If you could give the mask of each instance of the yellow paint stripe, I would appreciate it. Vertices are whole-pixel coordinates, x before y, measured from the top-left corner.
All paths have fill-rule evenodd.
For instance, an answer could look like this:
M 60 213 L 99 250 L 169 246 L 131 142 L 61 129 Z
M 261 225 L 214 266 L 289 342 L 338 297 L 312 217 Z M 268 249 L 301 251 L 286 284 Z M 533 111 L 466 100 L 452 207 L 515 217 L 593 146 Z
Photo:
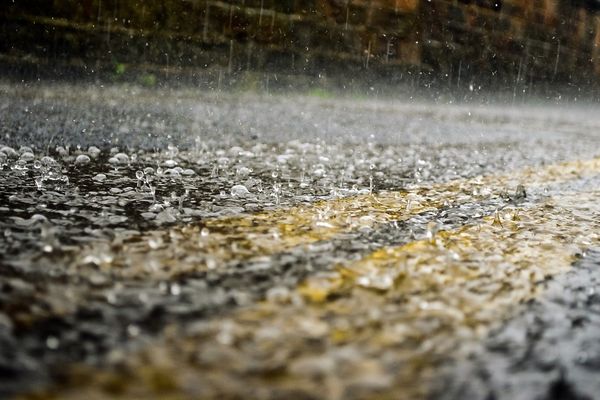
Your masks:
M 119 276 L 165 279 L 181 273 L 218 268 L 224 263 L 235 260 L 242 260 L 274 254 L 296 247 L 330 239 L 342 233 L 355 231 L 393 221 L 402 221 L 427 210 L 438 209 L 445 205 L 456 205 L 481 201 L 515 188 L 522 183 L 527 188 L 538 187 L 600 173 L 600 158 L 584 161 L 577 161 L 536 168 L 532 167 L 511 173 L 457 180 L 429 186 L 412 186 L 403 191 L 387 191 L 372 195 L 364 195 L 317 202 L 313 204 L 269 211 L 238 217 L 217 218 L 206 220 L 204 227 L 210 231 L 206 237 L 201 234 L 203 226 L 192 225 L 151 232 L 130 240 L 112 257 L 100 263 L 102 267 Z M 78 263 L 91 259 L 102 260 L 98 255 L 106 252 L 102 246 L 96 245 L 82 249 Z
M 271 291 L 268 301 L 239 310 L 228 316 L 195 326 L 186 331 L 168 330 L 164 341 L 125 358 L 118 372 L 82 371 L 70 386 L 58 390 L 57 398 L 161 398 L 184 399 L 248 398 L 407 399 L 424 398 L 436 372 L 436 366 L 459 348 L 478 340 L 520 304 L 540 293 L 543 280 L 568 270 L 578 252 L 600 243 L 600 191 L 564 194 L 528 208 L 504 210 L 499 216 L 486 218 L 479 224 L 439 233 L 431 240 L 420 240 L 401 246 L 381 249 L 354 263 L 338 266 L 335 271 L 311 276 L 296 292 Z

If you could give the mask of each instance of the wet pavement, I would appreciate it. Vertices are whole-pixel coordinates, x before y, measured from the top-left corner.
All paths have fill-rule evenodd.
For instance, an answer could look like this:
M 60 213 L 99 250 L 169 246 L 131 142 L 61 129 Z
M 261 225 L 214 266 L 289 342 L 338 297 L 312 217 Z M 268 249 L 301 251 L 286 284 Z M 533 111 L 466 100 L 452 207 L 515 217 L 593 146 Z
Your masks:
M 591 105 L 462 105 L 402 102 L 394 99 L 217 93 L 125 87 L 30 86 L 4 83 L 0 87 L 0 186 L 0 377 L 0 395 L 52 398 L 240 398 L 374 398 L 594 398 L 597 350 L 594 317 L 599 215 L 598 202 L 600 122 Z
M 448 367 L 448 375 L 441 380 L 435 396 L 452 399 L 477 398 L 516 399 L 595 399 L 600 391 L 600 383 L 597 378 L 600 358 L 600 343 L 597 332 L 599 327 L 598 270 L 600 266 L 600 254 L 597 248 L 590 248 L 582 259 L 575 263 L 573 270 L 550 282 L 543 297 L 531 301 L 524 306 L 507 322 L 494 330 L 484 341 L 468 349 L 461 355 L 460 362 Z

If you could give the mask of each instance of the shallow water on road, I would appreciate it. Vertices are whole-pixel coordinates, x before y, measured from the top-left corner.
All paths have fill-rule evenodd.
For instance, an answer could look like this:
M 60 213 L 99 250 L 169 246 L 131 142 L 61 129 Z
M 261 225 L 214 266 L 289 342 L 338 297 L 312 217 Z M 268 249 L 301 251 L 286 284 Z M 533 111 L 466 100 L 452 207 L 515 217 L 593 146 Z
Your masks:
M 552 106 L 519 110 L 508 107 L 412 105 L 380 100 L 324 99 L 221 94 L 157 93 L 139 89 L 85 89 L 72 94 L 60 87 L 19 91 L 5 85 L 1 89 L 0 109 L 5 120 L 0 148 L 0 331 L 0 366 L 12 379 L 0 381 L 0 394 L 36 391 L 62 381 L 70 383 L 57 389 L 58 397 L 172 396 L 184 398 L 238 396 L 253 390 L 253 397 L 344 398 L 422 396 L 438 365 L 451 358 L 453 347 L 478 340 L 517 305 L 542 293 L 546 280 L 567 270 L 576 256 L 594 244 L 597 219 L 595 181 L 599 166 L 595 116 L 581 121 L 585 107 L 555 116 Z M 290 119 L 275 117 L 286 109 Z M 126 371 L 124 380 L 114 371 Z

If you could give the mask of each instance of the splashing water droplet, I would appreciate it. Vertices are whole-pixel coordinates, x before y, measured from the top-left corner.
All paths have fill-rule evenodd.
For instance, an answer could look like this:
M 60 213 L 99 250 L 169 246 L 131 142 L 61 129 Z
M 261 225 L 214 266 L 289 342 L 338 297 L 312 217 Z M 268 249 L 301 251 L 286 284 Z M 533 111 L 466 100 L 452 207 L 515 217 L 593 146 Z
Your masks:
M 230 192 L 231 196 L 235 198 L 235 197 L 244 198 L 248 197 L 250 194 L 249 190 L 243 185 L 235 185 L 231 188 Z
M 80 155 L 78 155 L 75 161 L 75 165 L 80 166 L 86 165 L 90 163 L 91 160 L 89 156 L 82 154 Z
M 426 235 L 428 240 L 431 244 L 435 244 L 436 242 L 435 238 L 440 228 L 440 225 L 436 222 L 432 221 L 427 224 L 427 231 Z

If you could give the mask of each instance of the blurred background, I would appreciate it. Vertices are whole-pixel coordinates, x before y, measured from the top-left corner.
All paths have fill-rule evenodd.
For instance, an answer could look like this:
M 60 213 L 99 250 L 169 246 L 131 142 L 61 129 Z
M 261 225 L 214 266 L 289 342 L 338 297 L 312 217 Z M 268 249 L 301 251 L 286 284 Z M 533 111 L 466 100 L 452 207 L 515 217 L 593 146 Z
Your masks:
M 153 1 L 119 0 L 41 0 L 19 1 L 11 0 L 0 5 L 0 66 L 4 75 L 39 79 L 95 79 L 135 82 L 145 85 L 190 84 L 216 89 L 229 87 L 272 91 L 283 88 L 322 90 L 412 91 L 467 99 L 480 91 L 500 93 L 518 99 L 532 97 L 593 96 L 600 77 L 600 0 L 175 0 Z

